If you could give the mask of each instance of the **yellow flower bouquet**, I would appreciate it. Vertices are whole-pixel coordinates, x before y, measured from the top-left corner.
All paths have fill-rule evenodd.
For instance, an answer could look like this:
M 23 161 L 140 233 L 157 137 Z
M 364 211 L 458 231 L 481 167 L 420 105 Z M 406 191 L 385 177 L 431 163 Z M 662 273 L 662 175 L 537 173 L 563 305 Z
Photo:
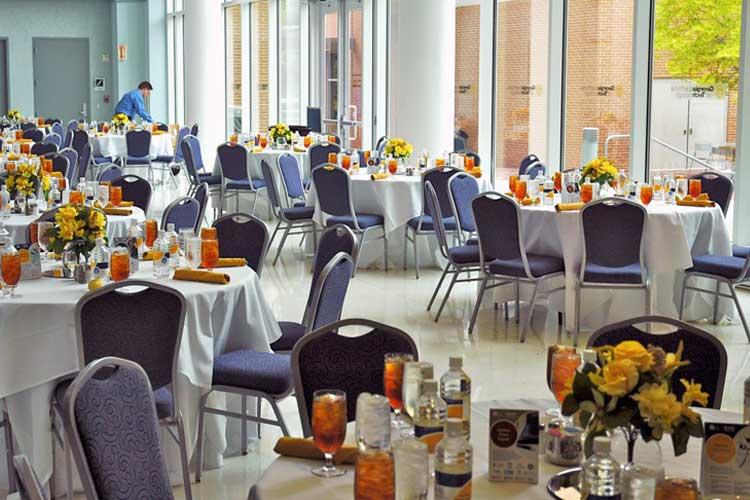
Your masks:
M 581 173 L 581 178 L 580 183 L 583 184 L 588 177 L 592 183 L 607 184 L 614 182 L 618 175 L 618 169 L 606 158 L 598 158 L 591 161 L 585 165 Z
M 269 136 L 273 142 L 279 142 L 280 139 L 285 139 L 287 143 L 291 143 L 292 139 L 292 133 L 290 129 L 287 125 L 282 123 L 279 123 L 269 128 Z
M 563 402 L 563 414 L 567 416 L 578 414 L 581 424 L 586 427 L 586 437 L 584 447 L 587 457 L 591 453 L 594 437 L 604 435 L 616 429 L 621 429 L 628 443 L 628 461 L 632 462 L 635 443 L 639 435 L 647 442 L 653 440 L 660 441 L 664 434 L 671 434 L 675 456 L 685 453 L 689 437 L 703 437 L 703 426 L 700 416 L 690 408 L 696 403 L 706 407 L 709 395 L 701 390 L 701 385 L 684 379 L 678 380 L 683 390 L 680 398 L 675 392 L 673 381 L 676 371 L 690 362 L 682 360 L 683 346 L 682 341 L 675 353 L 666 353 L 662 348 L 651 346 L 645 347 L 637 341 L 624 341 L 615 346 L 607 346 L 596 349 L 600 366 L 588 365 L 574 375 L 570 391 Z
M 112 118 L 111 123 L 113 127 L 118 128 L 123 128 L 127 126 L 130 122 L 130 121 L 127 115 L 123 113 L 116 113 Z
M 19 193 L 27 197 L 33 194 L 37 196 L 48 193 L 50 188 L 50 177 L 48 173 L 43 171 L 39 165 L 24 162 L 17 165 L 15 169 L 9 172 L 6 182 L 6 187 L 12 198 L 15 198 Z M 39 192 L 40 186 L 42 193 Z
M 9 109 L 6 114 L 7 118 L 12 121 L 17 121 L 21 120 L 22 116 L 20 112 L 16 109 Z
M 49 237 L 48 249 L 57 254 L 61 254 L 68 249 L 79 255 L 88 256 L 95 246 L 96 238 L 106 238 L 106 230 L 107 220 L 105 214 L 99 209 L 82 205 L 69 204 L 61 207 L 55 215 L 55 222 L 45 235 Z
M 397 159 L 407 159 L 413 154 L 413 146 L 402 138 L 395 137 L 397 138 L 392 138 L 387 141 L 384 152 L 386 156 L 390 156 Z

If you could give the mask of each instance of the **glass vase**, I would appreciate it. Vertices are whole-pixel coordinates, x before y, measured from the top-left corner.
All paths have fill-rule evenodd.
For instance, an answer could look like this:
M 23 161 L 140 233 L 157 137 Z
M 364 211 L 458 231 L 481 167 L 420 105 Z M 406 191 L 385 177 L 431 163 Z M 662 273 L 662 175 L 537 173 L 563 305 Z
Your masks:
M 657 483 L 664 478 L 664 470 L 660 442 L 653 440 L 647 442 L 641 438 L 639 431 L 634 429 L 618 429 L 611 433 L 613 446 L 612 455 L 622 466 L 622 491 L 624 499 L 641 500 L 650 500 L 654 498 Z

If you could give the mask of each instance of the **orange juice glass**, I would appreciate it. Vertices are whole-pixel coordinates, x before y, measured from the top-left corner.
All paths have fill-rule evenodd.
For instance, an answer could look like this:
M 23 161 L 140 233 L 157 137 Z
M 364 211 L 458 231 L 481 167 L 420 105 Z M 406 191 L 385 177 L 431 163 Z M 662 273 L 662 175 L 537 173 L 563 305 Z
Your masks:
M 552 391 L 557 401 L 562 404 L 566 396 L 571 389 L 571 385 L 577 369 L 581 364 L 581 355 L 578 353 L 565 350 L 555 351 L 552 357 L 550 377 L 550 383 Z
M 581 201 L 584 203 L 588 203 L 592 201 L 593 197 L 593 184 L 589 183 L 585 183 L 581 185 L 580 196 L 581 194 Z
M 641 201 L 644 205 L 648 205 L 652 201 L 653 197 L 653 187 L 648 184 L 642 184 L 640 191 L 640 197 Z
M 328 158 L 328 163 L 335 165 L 339 164 L 338 163 L 338 154 L 336 153 L 329 153 Z
M 145 220 L 145 234 L 146 246 L 151 249 L 158 235 L 158 225 L 156 220 L 152 219 Z
M 4 253 L 0 259 L 0 268 L 5 285 L 9 287 L 11 291 L 10 299 L 17 297 L 14 293 L 15 288 L 20 280 L 21 272 L 21 257 L 20 253 L 16 251 L 17 252 L 10 252 Z
M 122 202 L 122 186 L 110 186 L 109 191 L 109 199 L 110 203 L 114 206 L 119 206 Z
M 303 143 L 305 148 L 309 148 L 312 144 L 312 138 L 310 135 L 306 135 L 303 139 Z
M 203 227 L 200 234 L 201 239 L 218 239 L 218 236 L 217 229 L 213 227 Z
M 25 142 L 20 144 L 20 150 L 21 154 L 30 154 L 31 148 L 31 143 Z
M 689 179 L 689 195 L 696 199 L 701 195 L 702 191 L 702 184 L 701 179 Z
M 465 171 L 471 171 L 474 169 L 475 163 L 474 157 L 470 156 L 465 156 L 464 159 L 464 167 Z
M 265 136 L 261 136 L 259 142 L 260 147 L 264 149 L 268 146 L 268 138 Z
M 203 239 L 201 242 L 201 266 L 210 271 L 214 269 L 217 266 L 219 257 L 219 249 L 218 240 L 214 239 Z
M 516 188 L 515 193 L 517 200 L 522 200 L 526 198 L 527 194 L 527 180 L 519 179 L 516 183 Z
M 71 191 L 70 194 L 70 204 L 74 204 L 79 205 L 83 204 L 84 197 L 82 192 L 78 191 Z
M 348 155 L 343 155 L 341 159 L 341 167 L 348 171 L 351 165 L 351 157 Z
M 116 282 L 122 281 L 128 279 L 130 272 L 130 256 L 128 250 L 122 247 L 119 247 L 114 249 L 111 255 L 110 270 L 112 280 Z
M 23 137 L 24 130 L 16 130 L 15 133 L 15 139 L 17 140 L 21 140 Z
M 42 161 L 42 169 L 44 172 L 51 173 L 53 169 L 53 164 L 52 160 L 47 158 L 43 158 Z
M 519 178 L 517 175 L 511 175 L 509 178 L 509 191 L 515 195 L 516 189 L 517 189 L 517 185 Z
M 386 162 L 388 171 L 391 175 L 395 175 L 397 173 L 398 167 L 398 163 L 396 159 L 392 158 L 388 158 Z

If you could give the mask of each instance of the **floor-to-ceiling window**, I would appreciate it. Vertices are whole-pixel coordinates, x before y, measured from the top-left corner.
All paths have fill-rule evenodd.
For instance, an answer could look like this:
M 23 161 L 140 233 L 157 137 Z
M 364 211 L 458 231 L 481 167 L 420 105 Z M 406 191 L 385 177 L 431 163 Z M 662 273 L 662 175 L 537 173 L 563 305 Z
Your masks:
M 228 134 L 243 132 L 243 66 L 246 60 L 246 55 L 243 55 L 243 43 L 242 16 L 243 6 L 239 4 L 226 6 L 225 11 L 225 50 L 226 60 L 225 64 L 226 82 L 226 128 Z
M 278 0 L 278 49 L 279 87 L 278 91 L 279 107 L 279 121 L 290 124 L 301 124 L 304 119 L 301 115 L 302 89 L 302 73 L 301 75 L 303 39 L 301 35 L 303 7 L 300 0 Z
M 456 38 L 455 61 L 455 132 L 454 149 L 459 151 L 468 150 L 476 152 L 479 148 L 479 95 L 481 6 L 479 0 L 474 2 L 462 3 L 456 5 Z
M 167 12 L 167 59 L 168 69 L 167 73 L 168 81 L 168 116 L 170 123 L 176 123 L 184 125 L 185 114 L 184 71 L 184 21 L 183 0 L 166 0 Z
M 253 130 L 266 130 L 270 124 L 269 109 L 270 96 L 269 79 L 270 64 L 269 51 L 270 34 L 269 27 L 269 0 L 261 0 L 251 3 L 250 20 L 251 29 L 250 34 L 250 41 L 251 53 L 250 58 L 251 70 L 250 74 L 251 80 L 250 96 L 251 102 L 251 117 Z

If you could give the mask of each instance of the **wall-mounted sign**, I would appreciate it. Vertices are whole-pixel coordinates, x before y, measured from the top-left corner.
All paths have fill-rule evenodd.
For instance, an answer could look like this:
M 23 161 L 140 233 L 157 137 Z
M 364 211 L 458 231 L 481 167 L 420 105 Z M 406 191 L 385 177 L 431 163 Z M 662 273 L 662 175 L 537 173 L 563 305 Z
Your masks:
M 94 78 L 94 90 L 97 91 L 102 91 L 106 90 L 105 79 L 101 77 L 96 77 L 98 78 Z
M 458 88 L 458 92 L 461 94 L 468 94 L 471 90 L 472 86 L 470 85 L 459 85 Z
M 119 44 L 118 47 L 118 60 L 121 62 L 127 61 L 128 47 L 126 44 Z

